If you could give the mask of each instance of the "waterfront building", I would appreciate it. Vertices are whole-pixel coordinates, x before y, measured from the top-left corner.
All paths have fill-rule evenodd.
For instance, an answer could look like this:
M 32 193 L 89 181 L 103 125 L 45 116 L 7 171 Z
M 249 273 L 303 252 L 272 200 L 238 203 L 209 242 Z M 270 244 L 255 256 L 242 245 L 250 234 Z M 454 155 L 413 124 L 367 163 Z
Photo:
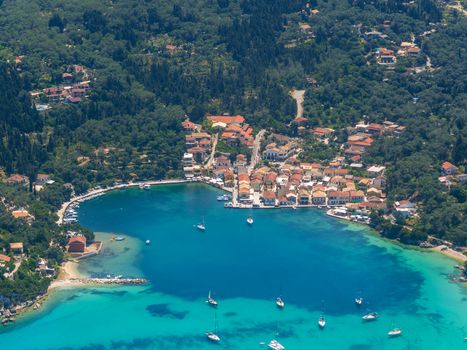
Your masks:
M 264 205 L 267 206 L 275 206 L 276 202 L 276 196 L 274 192 L 272 191 L 264 191 L 262 196 L 264 201 Z
M 77 236 L 71 237 L 68 242 L 67 249 L 68 252 L 73 253 L 84 253 L 86 249 L 86 237 L 78 235 Z

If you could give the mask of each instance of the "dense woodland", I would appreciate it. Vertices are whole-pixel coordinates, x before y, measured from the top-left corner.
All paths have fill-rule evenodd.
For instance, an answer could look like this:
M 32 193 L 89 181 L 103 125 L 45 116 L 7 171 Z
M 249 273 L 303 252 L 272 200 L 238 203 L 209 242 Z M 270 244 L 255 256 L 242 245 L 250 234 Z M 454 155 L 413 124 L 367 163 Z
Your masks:
M 386 236 L 413 243 L 431 234 L 465 246 L 467 237 L 465 184 L 447 190 L 437 179 L 440 174 L 439 165 L 446 159 L 464 168 L 467 154 L 466 41 L 467 19 L 434 0 L 418 0 L 414 2 L 351 0 L 200 0 L 116 1 L 78 0 L 54 1 L 6 0 L 0 2 L 0 145 L 0 165 L 6 174 L 19 173 L 27 175 L 32 182 L 39 172 L 52 174 L 56 183 L 37 194 L 22 188 L 24 202 L 36 212 L 36 220 L 30 228 L 16 223 L 2 208 L 0 224 L 0 247 L 14 239 L 24 239 L 33 259 L 35 250 L 60 263 L 62 257 L 55 251 L 49 253 L 48 243 L 60 236 L 52 213 L 70 194 L 62 185 L 69 182 L 79 194 L 96 184 L 105 184 L 120 180 L 175 177 L 182 175 L 180 160 L 184 150 L 184 139 L 179 123 L 187 116 L 199 123 L 207 113 L 239 113 L 256 129 L 263 128 L 294 135 L 296 129 L 287 127 L 295 115 L 295 103 L 287 93 L 293 88 L 306 88 L 305 115 L 312 125 L 341 128 L 362 119 L 373 121 L 392 120 L 408 127 L 400 138 L 381 138 L 366 156 L 365 162 L 388 164 L 389 201 L 411 198 L 422 203 L 421 218 L 409 231 L 401 220 L 396 226 L 377 219 L 374 223 Z M 92 72 L 92 94 L 79 104 L 60 104 L 45 112 L 36 112 L 29 91 L 63 83 L 62 74 L 69 65 L 81 64 Z M 376 65 L 370 53 L 389 42 L 409 41 L 412 34 L 423 52 L 416 60 L 403 60 L 391 71 Z M 336 150 L 315 145 L 306 150 L 310 159 L 328 159 Z M 386 32 L 388 40 L 363 40 L 361 33 L 372 29 Z M 429 56 L 434 69 L 413 75 L 411 67 L 424 63 Z M 305 35 L 299 23 L 308 23 L 314 35 Z M 9 281 L 0 283 L 0 295 L 11 289 Z M 11 196 L 11 189 L 6 186 L 0 188 L 2 196 Z M 319 9 L 319 14 L 312 14 L 310 9 Z M 421 34 L 434 28 L 432 35 Z M 15 62 L 16 56 L 22 56 L 21 62 Z

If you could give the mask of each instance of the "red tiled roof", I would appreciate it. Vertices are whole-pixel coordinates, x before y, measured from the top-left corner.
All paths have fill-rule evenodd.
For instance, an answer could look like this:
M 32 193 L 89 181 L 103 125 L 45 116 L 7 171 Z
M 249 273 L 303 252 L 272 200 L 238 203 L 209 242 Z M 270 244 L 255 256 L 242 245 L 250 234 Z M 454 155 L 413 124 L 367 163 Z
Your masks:
M 442 164 L 442 168 L 445 170 L 449 170 L 450 168 L 455 167 L 455 165 L 447 161 Z
M 263 192 L 263 198 L 266 199 L 275 199 L 276 197 L 274 192 L 272 191 L 267 191 Z
M 0 261 L 2 261 L 7 262 L 7 263 L 11 261 L 11 258 L 10 257 L 3 254 L 0 254 Z
M 80 242 L 84 244 L 86 244 L 86 238 L 83 236 L 74 236 L 69 239 L 68 244 L 70 244 L 74 242 Z
M 227 124 L 236 123 L 241 124 L 245 121 L 244 117 L 243 117 L 239 115 L 235 116 L 210 116 L 206 117 L 212 122 L 222 122 Z

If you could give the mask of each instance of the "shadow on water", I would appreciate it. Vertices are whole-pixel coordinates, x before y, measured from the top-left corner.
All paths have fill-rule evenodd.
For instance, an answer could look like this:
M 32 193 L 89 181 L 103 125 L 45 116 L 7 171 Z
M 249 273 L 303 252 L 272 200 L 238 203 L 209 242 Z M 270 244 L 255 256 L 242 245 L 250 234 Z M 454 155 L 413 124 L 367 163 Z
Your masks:
M 171 309 L 168 304 L 153 304 L 147 306 L 146 309 L 153 317 L 168 317 L 176 319 L 184 319 L 185 317 L 189 312 L 190 311 L 181 311 L 183 312 L 177 311 L 171 310 Z

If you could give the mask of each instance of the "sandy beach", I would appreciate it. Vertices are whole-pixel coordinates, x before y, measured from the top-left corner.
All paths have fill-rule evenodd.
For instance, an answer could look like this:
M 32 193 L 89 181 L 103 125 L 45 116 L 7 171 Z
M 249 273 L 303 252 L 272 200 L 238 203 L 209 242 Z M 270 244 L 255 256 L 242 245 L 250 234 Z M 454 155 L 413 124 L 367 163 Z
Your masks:
M 432 248 L 431 248 L 431 249 L 459 262 L 463 263 L 467 260 L 467 256 L 461 253 L 450 248 L 444 249 L 447 247 L 443 245 L 442 245 Z
M 49 287 L 49 290 L 61 287 L 81 285 L 80 281 L 78 280 L 86 277 L 79 273 L 78 266 L 79 263 L 74 261 L 68 261 L 63 263 L 60 269 L 59 275 L 58 275 L 57 279 L 52 282 Z

